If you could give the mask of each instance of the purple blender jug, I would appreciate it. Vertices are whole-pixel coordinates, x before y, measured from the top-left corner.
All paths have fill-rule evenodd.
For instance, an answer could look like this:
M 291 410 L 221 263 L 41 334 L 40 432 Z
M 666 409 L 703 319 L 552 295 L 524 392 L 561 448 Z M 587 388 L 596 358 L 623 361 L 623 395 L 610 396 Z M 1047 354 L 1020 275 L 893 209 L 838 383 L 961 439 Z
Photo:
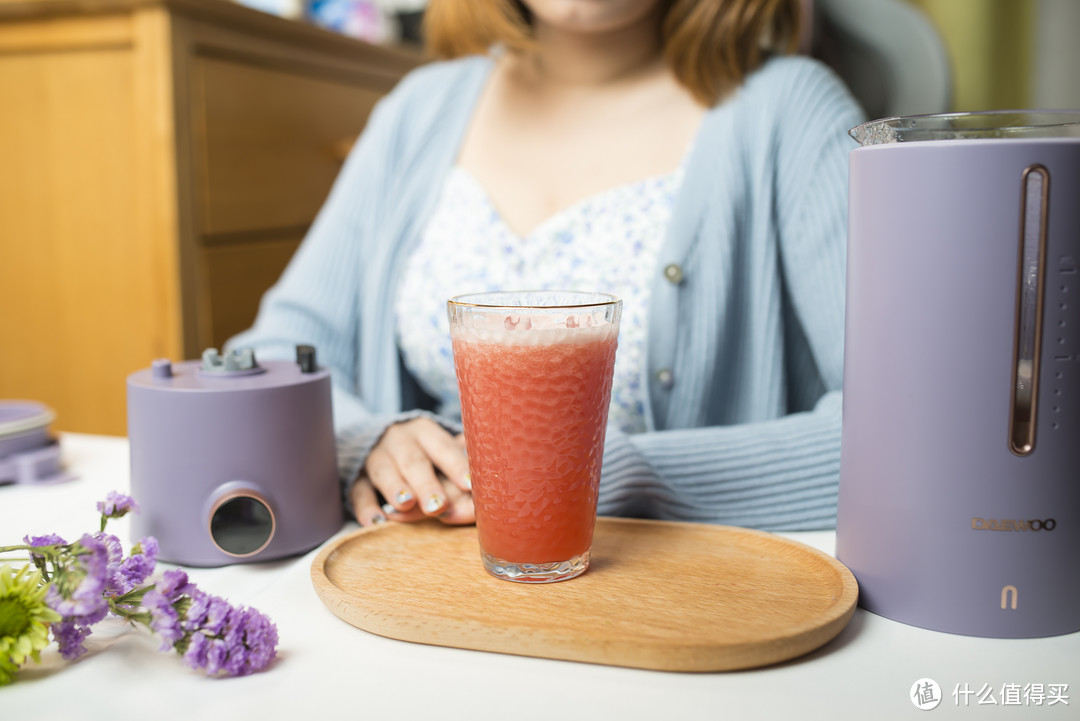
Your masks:
M 842 451 L 836 552 L 860 583 L 861 605 L 882 616 L 929 629 L 986 637 L 1032 637 L 1065 634 L 1080 627 L 1080 111 L 1014 111 L 893 118 L 871 122 L 851 130 L 860 145 L 850 159 L 849 245 Z
M 244 561 L 273 559 L 306 551 L 320 544 L 341 527 L 344 519 L 337 475 L 329 371 L 317 367 L 311 346 L 298 346 L 297 361 L 256 361 L 250 349 L 233 351 L 223 357 L 211 348 L 200 360 L 175 363 L 162 359 L 127 378 L 132 494 L 142 507 L 132 524 L 133 536 L 155 535 L 163 560 L 198 566 L 217 566 Z

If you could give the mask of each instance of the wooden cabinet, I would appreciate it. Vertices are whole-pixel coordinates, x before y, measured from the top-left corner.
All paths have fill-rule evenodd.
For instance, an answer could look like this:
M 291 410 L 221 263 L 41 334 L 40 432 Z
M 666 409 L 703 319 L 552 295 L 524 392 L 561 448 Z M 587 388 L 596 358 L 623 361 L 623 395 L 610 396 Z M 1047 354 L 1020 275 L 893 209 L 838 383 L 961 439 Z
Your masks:
M 350 145 L 361 130 L 374 103 L 421 59 L 417 53 L 370 45 L 220 0 L 0 0 L 0 398 L 30 398 L 56 409 L 58 430 L 126 434 L 126 376 L 157 358 L 190 359 L 250 325 L 262 293 L 275 281 L 319 209 Z

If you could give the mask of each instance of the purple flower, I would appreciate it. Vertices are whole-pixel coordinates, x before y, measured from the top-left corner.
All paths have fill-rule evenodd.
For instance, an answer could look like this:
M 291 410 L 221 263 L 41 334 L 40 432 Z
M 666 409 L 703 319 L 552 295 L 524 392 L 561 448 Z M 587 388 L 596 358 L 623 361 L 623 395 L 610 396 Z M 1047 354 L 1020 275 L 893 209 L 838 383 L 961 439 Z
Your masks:
M 171 569 L 162 573 L 162 578 L 155 585 L 156 589 L 171 601 L 175 601 L 179 596 L 186 594 L 190 595 L 197 590 L 195 584 L 189 583 L 187 573 L 181 569 Z
M 167 650 L 183 637 L 183 632 L 181 628 L 179 615 L 169 599 L 158 590 L 153 589 L 144 594 L 142 604 L 151 615 L 150 628 L 162 638 L 163 642 L 161 650 Z
M 240 657 L 240 666 L 231 665 L 234 655 L 230 652 L 230 670 L 233 675 L 245 675 L 264 668 L 274 659 L 279 638 L 276 626 L 265 615 L 254 609 L 242 607 L 232 615 L 231 620 L 235 621 L 238 632 L 235 638 L 240 642 L 233 645 L 234 650 L 242 647 L 245 651 Z
M 80 550 L 73 565 L 59 572 L 47 592 L 45 602 L 67 620 L 71 620 L 80 625 L 88 626 L 100 621 L 108 611 L 108 604 L 102 594 L 105 588 L 108 569 L 109 550 L 103 541 L 91 535 L 84 535 L 74 546 Z
M 40 536 L 24 536 L 23 540 L 26 545 L 34 547 L 41 547 L 55 545 L 67 545 L 66 540 L 55 534 L 48 534 Z
M 96 506 L 101 515 L 99 531 L 69 543 L 56 534 L 23 537 L 24 543 L 48 584 L 45 590 L 45 603 L 62 617 L 49 628 L 63 658 L 72 660 L 87 652 L 84 643 L 96 623 L 111 612 L 122 618 L 147 625 L 162 641 L 162 650 L 174 649 L 183 653 L 185 664 L 213 676 L 244 676 L 267 667 L 275 657 L 278 640 L 277 628 L 268 618 L 254 609 L 232 606 L 225 600 L 200 590 L 182 569 L 168 569 L 152 584 L 148 582 L 154 572 L 159 551 L 158 541 L 152 537 L 143 538 L 126 558 L 120 538 L 104 532 L 107 520 L 139 510 L 134 500 L 114 491 Z M 53 569 L 51 578 L 44 575 L 47 565 Z
M 222 599 L 197 590 L 183 626 L 190 634 L 190 642 L 185 653 L 185 663 L 193 668 L 201 669 L 208 675 L 242 676 L 263 669 L 275 658 L 278 636 L 276 626 L 264 615 L 253 609 L 242 607 L 235 608 Z
M 132 551 L 132 555 L 142 555 L 148 557 L 156 562 L 159 551 L 159 545 L 157 539 L 152 536 L 147 536 L 140 541 Z
M 47 534 L 40 536 L 24 536 L 23 540 L 26 545 L 37 548 L 59 545 L 67 545 L 66 540 L 55 534 Z M 30 556 L 32 562 L 36 565 L 40 565 L 44 561 L 45 555 L 31 551 Z
M 146 581 L 154 571 L 158 552 L 158 543 L 154 537 L 146 537 L 138 544 L 131 555 L 110 569 L 109 580 L 106 590 L 107 595 L 120 596 L 129 592 Z
M 223 640 L 211 638 L 208 648 L 205 673 L 212 676 L 226 669 L 225 666 L 228 656 L 228 648 Z
M 60 653 L 65 660 L 72 660 L 83 654 L 86 650 L 83 644 L 84 639 L 91 633 L 88 626 L 79 624 L 68 618 L 52 625 L 51 630 L 54 637 L 58 644 Z
M 123 557 L 123 548 L 121 542 L 116 536 L 101 532 L 93 536 L 104 545 L 106 552 L 106 568 L 105 575 L 106 583 L 104 591 L 109 595 L 115 595 L 115 589 L 121 561 Z
M 222 599 L 207 593 L 196 587 L 192 584 L 188 594 L 191 600 L 183 625 L 187 632 L 203 631 L 212 636 L 220 635 L 227 615 L 232 609 L 231 605 Z
M 221 635 L 226 631 L 225 626 L 226 622 L 230 620 L 230 616 L 235 613 L 231 605 L 222 598 L 214 596 L 209 596 L 209 601 L 206 616 L 202 623 L 202 628 L 209 633 L 216 635 Z
M 119 518 L 125 515 L 129 512 L 139 512 L 139 505 L 130 497 L 126 496 L 115 491 L 110 491 L 107 495 L 105 501 L 97 503 L 97 509 L 105 518 Z
M 200 630 L 206 620 L 210 605 L 213 597 L 195 588 L 190 596 L 192 601 L 187 611 L 183 624 L 184 628 L 188 632 Z
M 188 648 L 184 654 L 184 663 L 191 668 L 196 670 L 205 668 L 208 661 L 207 657 L 210 643 L 208 637 L 201 633 L 196 633 L 192 635 Z

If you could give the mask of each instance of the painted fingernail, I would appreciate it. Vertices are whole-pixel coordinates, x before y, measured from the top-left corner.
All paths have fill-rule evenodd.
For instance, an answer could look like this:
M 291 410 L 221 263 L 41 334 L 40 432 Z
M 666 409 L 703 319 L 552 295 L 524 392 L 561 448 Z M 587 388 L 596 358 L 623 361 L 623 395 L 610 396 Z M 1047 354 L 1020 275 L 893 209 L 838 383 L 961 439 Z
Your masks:
M 370 521 L 371 525 L 379 525 L 387 522 L 387 518 L 381 513 L 376 513 L 378 514 L 373 515 Z
M 470 472 L 466 472 L 463 477 L 463 486 L 467 489 L 472 490 L 472 481 Z
M 396 510 L 392 504 L 386 503 L 381 507 L 382 511 L 386 514 L 391 514 L 396 512 Z
M 433 494 L 425 501 L 424 508 L 427 512 L 432 512 L 436 511 L 442 507 L 444 503 L 443 497 L 437 494 Z
M 413 495 L 409 491 L 405 490 L 401 490 L 396 494 L 395 498 L 398 504 L 403 504 L 413 499 Z

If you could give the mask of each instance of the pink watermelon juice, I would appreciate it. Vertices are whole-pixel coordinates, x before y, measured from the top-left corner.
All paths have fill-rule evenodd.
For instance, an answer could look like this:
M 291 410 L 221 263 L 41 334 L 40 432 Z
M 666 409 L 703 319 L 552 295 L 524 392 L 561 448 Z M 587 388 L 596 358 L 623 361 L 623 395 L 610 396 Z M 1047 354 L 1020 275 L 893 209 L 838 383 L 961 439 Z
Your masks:
M 481 549 L 487 554 L 517 564 L 543 564 L 563 562 L 586 553 L 591 546 L 618 328 L 617 322 L 597 327 L 546 328 L 538 330 L 507 329 L 477 331 L 466 329 L 451 330 Z

